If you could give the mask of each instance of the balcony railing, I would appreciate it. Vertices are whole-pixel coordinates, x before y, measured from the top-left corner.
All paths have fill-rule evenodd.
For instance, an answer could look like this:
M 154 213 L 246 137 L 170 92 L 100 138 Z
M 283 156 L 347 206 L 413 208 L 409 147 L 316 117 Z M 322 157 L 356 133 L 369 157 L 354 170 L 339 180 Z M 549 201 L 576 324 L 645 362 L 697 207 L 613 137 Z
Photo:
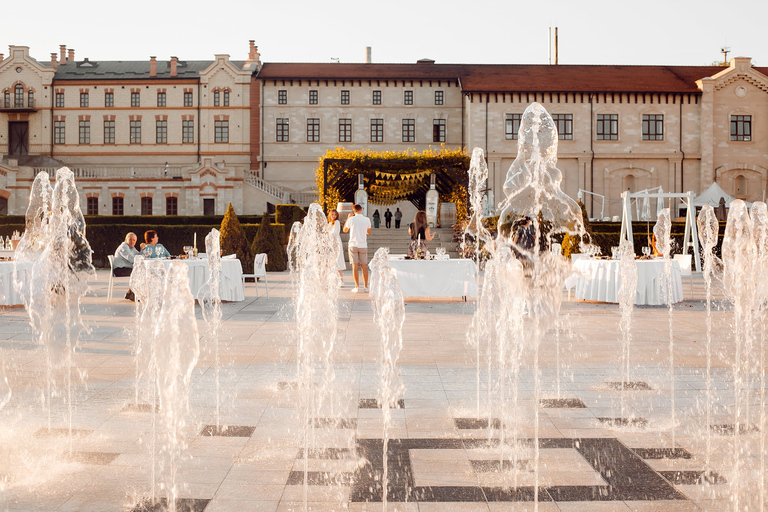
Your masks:
M 181 179 L 183 176 L 182 167 L 172 167 L 168 166 L 167 171 L 165 167 L 69 167 L 76 179 L 155 179 Z M 46 167 L 34 168 L 34 176 L 43 171 L 48 172 L 53 177 L 58 168 Z
M 0 97 L 0 111 L 25 112 L 32 112 L 37 111 L 36 105 L 36 101 L 34 98 L 30 99 L 25 97 L 22 102 L 18 98 L 10 97 L 11 98 L 6 97 L 4 98 Z

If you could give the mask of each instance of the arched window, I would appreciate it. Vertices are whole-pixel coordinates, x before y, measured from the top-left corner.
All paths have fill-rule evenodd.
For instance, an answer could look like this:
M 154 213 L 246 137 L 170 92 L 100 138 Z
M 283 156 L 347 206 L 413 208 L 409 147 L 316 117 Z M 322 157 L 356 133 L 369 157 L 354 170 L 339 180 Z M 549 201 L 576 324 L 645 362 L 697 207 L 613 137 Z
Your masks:
M 736 197 L 743 197 L 747 195 L 747 178 L 743 175 L 737 175 L 735 179 L 735 193 Z
M 226 88 L 223 92 L 223 105 L 225 106 L 229 106 L 230 104 L 230 91 L 227 89 Z
M 20 108 L 24 106 L 24 88 L 22 84 L 17 84 L 14 89 L 14 108 Z
M 624 177 L 623 190 L 628 190 L 632 192 L 636 191 L 636 178 L 633 174 L 629 174 Z
M 9 90 L 5 90 L 4 93 L 3 104 L 5 108 L 10 108 L 10 92 Z
M 219 90 L 214 90 L 213 93 L 213 100 L 214 106 L 219 106 L 220 104 L 220 94 Z

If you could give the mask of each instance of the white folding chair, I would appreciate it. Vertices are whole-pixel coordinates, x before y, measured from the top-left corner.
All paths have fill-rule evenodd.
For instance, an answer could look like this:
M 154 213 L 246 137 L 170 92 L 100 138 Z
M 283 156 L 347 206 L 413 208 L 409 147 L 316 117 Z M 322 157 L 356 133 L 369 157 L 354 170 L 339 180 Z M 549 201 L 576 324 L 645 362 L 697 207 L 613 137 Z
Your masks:
M 110 301 L 113 295 L 114 279 L 117 279 L 114 275 L 114 255 L 108 255 L 108 259 L 110 266 L 109 280 L 108 287 L 108 301 Z M 130 276 L 120 276 L 125 277 L 130 280 Z
M 268 291 L 268 287 L 266 267 L 268 260 L 268 255 L 265 253 L 255 255 L 254 260 L 254 274 L 242 274 L 243 284 L 246 278 L 254 278 L 256 286 L 257 296 L 258 298 L 258 279 L 263 278 L 265 286 L 266 297 L 269 298 Z
M 693 298 L 693 289 L 692 266 L 692 261 L 693 255 L 689 254 L 679 254 L 674 256 L 674 260 L 678 263 L 681 270 L 681 277 L 689 276 L 691 291 L 691 298 Z

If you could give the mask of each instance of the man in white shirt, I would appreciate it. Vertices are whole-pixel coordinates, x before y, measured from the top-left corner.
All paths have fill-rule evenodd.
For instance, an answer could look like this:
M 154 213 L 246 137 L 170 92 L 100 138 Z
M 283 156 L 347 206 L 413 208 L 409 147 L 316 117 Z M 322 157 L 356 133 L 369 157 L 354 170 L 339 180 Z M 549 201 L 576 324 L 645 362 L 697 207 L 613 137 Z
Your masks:
M 359 277 L 358 268 L 362 267 L 364 282 L 363 291 L 367 290 L 368 284 L 367 249 L 367 237 L 371 232 L 371 224 L 370 219 L 362 214 L 362 206 L 356 203 L 353 208 L 354 213 L 349 216 L 344 226 L 344 232 L 349 234 L 348 249 L 349 259 L 352 264 L 353 275 L 355 286 L 353 292 L 359 292 Z

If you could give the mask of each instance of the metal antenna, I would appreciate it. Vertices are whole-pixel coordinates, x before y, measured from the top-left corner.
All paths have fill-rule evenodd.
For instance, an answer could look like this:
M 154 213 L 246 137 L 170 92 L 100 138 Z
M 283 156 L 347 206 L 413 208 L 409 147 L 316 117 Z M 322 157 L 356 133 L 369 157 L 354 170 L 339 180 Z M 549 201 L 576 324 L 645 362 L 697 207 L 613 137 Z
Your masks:
M 723 53 L 724 57 L 723 66 L 726 67 L 728 66 L 728 61 L 727 56 L 731 51 L 731 50 L 729 46 L 725 46 L 721 48 L 721 52 Z

